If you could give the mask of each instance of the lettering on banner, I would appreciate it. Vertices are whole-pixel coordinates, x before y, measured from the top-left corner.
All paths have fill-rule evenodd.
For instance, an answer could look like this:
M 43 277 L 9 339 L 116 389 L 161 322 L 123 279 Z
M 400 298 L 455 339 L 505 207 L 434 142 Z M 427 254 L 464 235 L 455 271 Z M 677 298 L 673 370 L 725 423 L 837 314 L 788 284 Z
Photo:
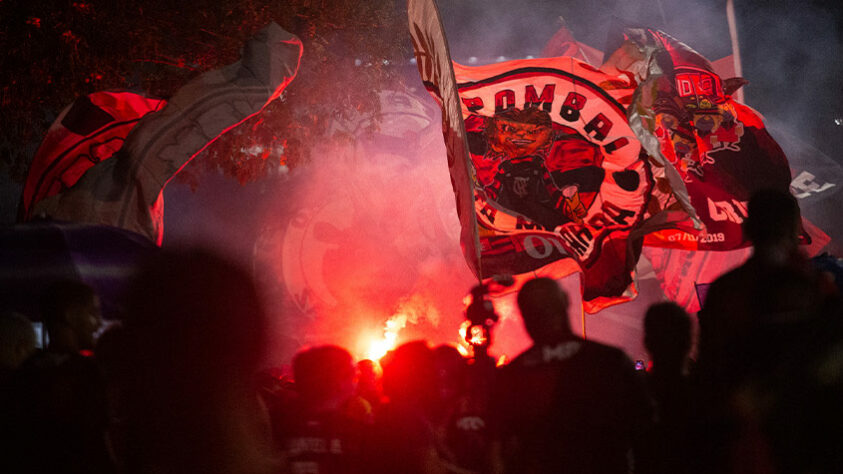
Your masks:
M 536 107 L 540 106 L 544 111 L 549 113 L 551 112 L 555 89 L 555 84 L 548 84 L 543 87 L 540 97 L 536 92 L 535 86 L 531 85 L 526 85 L 525 96 L 525 107 Z
M 560 117 L 569 122 L 575 122 L 579 120 L 580 116 L 580 112 L 584 107 L 587 99 L 582 95 L 575 92 L 569 92 L 560 110 Z
M 595 140 L 600 141 L 605 140 L 612 127 L 613 124 L 603 113 L 599 113 L 589 121 L 584 130 L 587 135 L 592 136 Z
M 540 94 L 538 93 L 535 85 L 525 85 L 523 100 L 523 108 L 539 107 L 549 114 L 552 110 L 555 96 L 556 84 L 545 84 Z M 588 97 L 573 91 L 568 93 L 558 113 L 559 117 L 568 122 L 576 122 L 580 121 L 582 111 L 588 101 Z M 599 142 L 606 139 L 613 126 L 613 121 L 602 112 L 590 117 L 583 130 L 584 134 Z M 494 113 L 497 114 L 517 106 L 516 97 L 516 91 L 509 89 L 502 89 L 494 93 Z M 478 112 L 485 106 L 482 97 L 469 97 L 461 96 L 462 104 L 471 112 Z M 605 146 L 606 153 L 611 153 L 628 144 L 629 140 L 621 136 Z
M 484 203 L 483 207 L 479 210 L 480 214 L 481 214 L 487 218 L 490 224 L 494 224 L 495 220 L 495 217 L 498 212 L 495 208 L 486 203 Z
M 550 256 L 553 251 L 553 247 L 548 240 L 541 236 L 535 235 L 528 235 L 523 240 L 525 251 L 531 257 L 535 259 L 544 259 Z
M 796 198 L 801 199 L 807 198 L 813 194 L 819 194 L 837 185 L 836 184 L 827 182 L 823 183 L 818 182 L 815 175 L 807 171 L 803 171 L 793 179 L 790 185 L 792 192 Z
M 581 262 L 587 262 L 593 254 L 596 234 L 607 228 L 629 225 L 628 219 L 635 216 L 633 212 L 623 209 L 609 202 L 604 202 L 601 207 L 602 212 L 593 215 L 588 222 L 588 227 L 580 225 L 567 225 L 558 227 L 555 231 L 555 235 L 530 235 L 524 238 L 523 244 L 527 254 L 534 259 L 544 259 L 550 256 L 554 249 L 566 255 L 573 255 Z M 528 225 L 525 220 L 518 223 L 526 229 Z
M 594 237 L 587 227 L 568 226 L 559 231 L 560 235 L 572 252 L 579 257 L 580 262 L 586 260 L 593 250 L 594 244 Z
M 673 242 L 683 242 L 681 241 L 704 243 L 712 243 L 725 242 L 725 234 L 721 232 L 715 233 L 707 233 L 697 236 L 692 234 L 681 232 L 670 234 L 667 238 L 668 241 Z
M 495 101 L 495 114 L 500 113 L 511 108 L 515 107 L 515 92 L 507 89 L 508 90 L 502 90 L 497 92 L 494 97 Z
M 677 72 L 675 75 L 676 89 L 680 97 L 696 96 L 697 95 L 711 96 L 716 95 L 721 88 L 719 78 L 709 72 L 701 70 L 691 70 L 688 72 Z
M 729 221 L 740 225 L 747 216 L 747 202 L 743 202 L 733 199 L 730 201 L 713 201 L 711 198 L 707 198 L 708 204 L 709 215 L 713 221 Z

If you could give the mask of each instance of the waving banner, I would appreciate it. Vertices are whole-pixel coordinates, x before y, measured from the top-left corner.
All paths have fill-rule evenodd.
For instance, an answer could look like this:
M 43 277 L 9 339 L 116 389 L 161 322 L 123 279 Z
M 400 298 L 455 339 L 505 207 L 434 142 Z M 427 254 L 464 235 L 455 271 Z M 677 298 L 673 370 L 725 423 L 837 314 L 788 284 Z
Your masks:
M 750 243 L 744 235 L 742 224 L 747 215 L 747 203 L 751 195 L 759 189 L 771 188 L 787 191 L 800 185 L 807 191 L 819 191 L 823 187 L 797 177 L 792 184 L 790 166 L 784 152 L 768 131 L 759 113 L 735 100 L 732 94 L 747 81 L 740 78 L 722 79 L 705 58 L 687 46 L 662 32 L 649 30 L 626 30 L 626 40 L 646 54 L 647 68 L 630 111 L 630 124 L 650 154 L 656 185 L 648 211 L 648 220 L 639 231 L 645 235 L 643 253 L 652 265 L 666 295 L 690 312 L 698 312 L 700 305 L 697 291 L 725 272 L 741 264 L 751 254 Z M 829 242 L 829 236 L 803 218 L 801 241 L 806 252 L 813 255 Z
M 447 125 L 445 135 L 458 200 L 473 195 L 472 218 L 462 221 L 464 233 L 476 232 L 479 239 L 481 278 L 502 274 L 561 278 L 579 270 L 584 274 L 583 298 L 590 313 L 630 295 L 631 271 L 638 257 L 626 238 L 644 216 L 652 185 L 645 153 L 627 123 L 625 104 L 630 102 L 634 86 L 627 78 L 610 76 L 581 61 L 568 57 L 518 60 L 474 67 L 453 64 L 461 116 L 453 118 L 453 103 L 443 99 L 455 90 L 442 90 L 451 83 L 429 82 L 425 59 L 435 50 L 441 59 L 448 52 L 440 24 L 427 16 L 437 14 L 432 1 L 410 2 L 410 26 L 420 70 L 428 88 L 442 105 L 445 120 L 465 126 L 467 145 L 468 184 L 455 173 L 452 157 L 465 160 L 461 142 L 450 139 Z M 438 31 L 425 31 L 420 25 L 438 26 Z
M 96 164 L 112 157 L 121 147 L 131 129 L 147 114 L 163 107 L 166 103 L 163 99 L 148 98 L 132 92 L 97 92 L 80 98 L 61 112 L 48 131 L 31 164 L 24 187 L 19 212 L 19 220 L 25 221 L 32 218 L 32 210 L 35 204 L 46 197 L 55 195 L 73 186 L 85 172 Z
M 474 172 L 469 158 L 465 127 L 462 117 L 460 100 L 457 90 L 453 67 L 444 31 L 438 10 L 433 0 L 409 0 L 408 5 L 409 26 L 418 68 L 424 85 L 442 107 L 442 127 L 446 148 L 448 165 L 456 201 L 456 208 L 461 227 L 460 243 L 469 268 L 479 280 L 492 274 L 484 274 L 481 264 L 480 244 L 478 240 L 477 225 L 474 209 Z
M 642 49 L 651 51 L 648 75 L 637 91 L 633 111 L 632 125 L 642 143 L 649 144 L 648 150 L 653 157 L 663 158 L 659 164 L 669 166 L 677 172 L 684 186 L 659 177 L 657 172 L 655 198 L 650 213 L 673 208 L 678 200 L 688 200 L 703 226 L 702 232 L 689 232 L 691 224 L 649 233 L 645 239 L 645 245 L 694 250 L 729 250 L 749 246 L 740 227 L 746 216 L 748 199 L 758 189 L 771 188 L 789 191 L 791 174 L 785 154 L 766 129 L 760 115 L 749 107 L 734 100 L 731 94 L 746 82 L 740 78 L 723 79 L 714 72 L 710 62 L 687 46 L 663 33 L 655 30 L 640 30 L 631 36 Z
M 33 215 L 43 214 L 56 219 L 114 226 L 140 233 L 160 244 L 163 237 L 163 189 L 171 178 L 195 156 L 217 138 L 260 111 L 270 102 L 278 97 L 295 76 L 302 51 L 301 41 L 272 22 L 246 43 L 240 60 L 222 68 L 205 72 L 178 90 L 162 109 L 144 115 L 129 133 L 114 157 L 91 166 L 73 186 L 38 201 L 29 213 Z

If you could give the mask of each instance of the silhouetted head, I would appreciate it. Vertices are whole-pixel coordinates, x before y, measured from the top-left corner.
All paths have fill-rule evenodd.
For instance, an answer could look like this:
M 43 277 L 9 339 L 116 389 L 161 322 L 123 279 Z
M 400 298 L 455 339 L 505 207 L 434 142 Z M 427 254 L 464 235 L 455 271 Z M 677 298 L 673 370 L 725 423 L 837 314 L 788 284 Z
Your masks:
M 433 398 L 435 383 L 435 374 L 433 353 L 425 341 L 413 341 L 401 345 L 381 359 L 381 364 L 383 368 L 383 392 L 393 402 L 402 402 L 414 404 L 428 404 Z
M 439 399 L 449 399 L 461 393 L 467 373 L 467 361 L 453 345 L 442 344 L 433 349 L 434 366 L 436 377 L 436 382 Z
M 35 352 L 37 343 L 35 332 L 29 319 L 20 314 L 12 312 L 0 313 L 0 369 L 16 369 L 25 360 Z
M 259 406 L 255 384 L 265 347 L 264 315 L 253 280 L 246 269 L 212 252 L 190 249 L 162 251 L 140 269 L 130 288 L 126 304 L 127 313 L 120 336 L 125 346 L 121 360 L 132 375 L 125 380 L 127 401 L 125 423 L 127 452 L 125 463 L 135 472 L 241 472 L 253 463 L 261 463 L 259 450 L 266 444 L 267 415 Z
M 148 355 L 148 362 L 167 372 L 181 372 L 202 378 L 204 382 L 229 383 L 232 378 L 250 377 L 262 359 L 265 346 L 264 315 L 253 280 L 247 270 L 214 253 L 199 249 L 181 251 L 164 251 L 138 272 L 129 292 L 125 329 L 133 339 L 142 343 L 141 350 Z
M 370 379 L 375 379 L 377 376 L 377 371 L 376 366 L 374 361 L 370 359 L 361 359 L 357 364 L 358 375 L 362 378 Z
M 518 294 L 517 301 L 527 333 L 535 343 L 552 342 L 557 339 L 569 335 L 571 331 L 567 313 L 569 302 L 568 296 L 561 288 L 556 281 L 548 278 L 541 277 L 527 281 L 522 287 Z
M 357 363 L 358 383 L 358 389 L 365 391 L 377 390 L 380 374 L 380 368 L 372 359 L 362 359 Z
M 350 353 L 341 347 L 330 345 L 307 349 L 295 355 L 293 362 L 294 379 L 297 390 L 304 400 L 320 403 L 332 400 L 339 402 L 346 400 L 353 395 L 355 379 L 355 367 L 353 359 Z
M 691 347 L 692 329 L 691 319 L 684 309 L 672 302 L 662 302 L 650 306 L 645 314 L 644 323 L 644 343 L 647 350 L 653 358 L 654 366 L 664 365 L 668 366 L 681 367 L 685 361 Z
M 92 287 L 82 282 L 70 280 L 62 280 L 54 283 L 47 288 L 42 297 L 41 304 L 41 316 L 50 339 L 50 348 L 54 350 L 66 351 L 93 350 L 95 335 L 101 324 L 101 316 L 99 299 Z
M 753 194 L 748 205 L 748 215 L 743 224 L 744 229 L 749 239 L 755 247 L 764 247 L 779 246 L 786 249 L 797 249 L 801 220 L 800 210 L 796 198 L 788 192 L 770 189 L 763 189 Z

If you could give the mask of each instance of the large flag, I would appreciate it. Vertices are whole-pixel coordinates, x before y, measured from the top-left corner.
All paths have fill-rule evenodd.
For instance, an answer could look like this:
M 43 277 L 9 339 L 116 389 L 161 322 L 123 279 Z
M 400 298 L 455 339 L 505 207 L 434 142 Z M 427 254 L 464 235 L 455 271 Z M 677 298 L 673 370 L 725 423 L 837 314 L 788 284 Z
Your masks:
M 26 221 L 33 217 L 32 210 L 36 203 L 47 197 L 63 192 L 75 184 L 85 172 L 96 164 L 112 157 L 122 146 L 128 133 L 146 114 L 158 110 L 167 103 L 161 99 L 149 98 L 130 92 L 109 91 L 95 93 L 79 98 L 61 112 L 48 131 L 30 166 L 24 187 L 19 212 L 19 220 Z
M 631 271 L 637 259 L 637 252 L 628 240 L 629 233 L 642 221 L 650 196 L 652 181 L 646 155 L 627 122 L 625 105 L 630 103 L 635 84 L 625 76 L 611 76 L 573 57 L 527 59 L 474 67 L 451 64 L 444 35 L 434 3 L 428 0 L 409 2 L 410 28 L 423 81 L 443 108 L 446 142 L 464 235 L 478 236 L 480 256 L 475 275 L 484 279 L 499 274 L 561 278 L 582 270 L 584 309 L 591 312 L 633 296 Z M 472 196 L 471 217 L 465 215 L 467 196 Z M 467 143 L 460 137 L 464 126 Z M 448 73 L 453 66 L 453 81 Z
M 447 159 L 453 190 L 455 195 L 457 212 L 461 227 L 460 243 L 469 268 L 479 280 L 485 276 L 481 266 L 481 253 L 477 230 L 477 220 L 475 215 L 474 186 L 475 176 L 469 157 L 465 125 L 462 118 L 460 97 L 457 91 L 453 65 L 438 10 L 433 0 L 409 0 L 408 5 L 409 26 L 418 68 L 424 85 L 439 103 L 442 109 L 442 126 L 446 147 Z
M 755 191 L 764 188 L 774 188 L 787 192 L 790 186 L 791 174 L 787 159 L 780 147 L 767 131 L 760 114 L 749 107 L 734 100 L 731 94 L 746 81 L 739 78 L 723 79 L 715 73 L 710 62 L 687 46 L 663 33 L 655 30 L 630 31 L 628 38 L 642 49 L 650 52 L 648 73 L 636 93 L 636 99 L 631 109 L 631 125 L 654 160 L 656 187 L 649 211 L 654 216 L 664 210 L 686 208 L 689 202 L 702 225 L 701 232 L 692 232 L 692 216 L 685 222 L 674 222 L 674 227 L 647 233 L 645 245 L 696 250 L 729 250 L 749 246 L 741 228 L 749 198 Z M 662 175 L 662 170 L 676 171 L 670 176 Z
M 114 157 L 95 164 L 71 187 L 35 202 L 28 215 L 46 215 L 57 219 L 115 226 L 138 232 L 160 244 L 163 236 L 163 190 L 168 181 L 186 164 L 219 136 L 251 117 L 280 95 L 296 74 L 302 50 L 301 41 L 272 22 L 246 43 L 240 60 L 223 68 L 204 73 L 180 89 L 161 110 L 146 114 L 130 132 Z
M 768 131 L 760 114 L 734 99 L 733 93 L 746 82 L 740 78 L 723 79 L 705 58 L 682 43 L 660 31 L 640 29 L 626 31 L 626 42 L 647 53 L 643 61 L 647 66 L 630 112 L 630 123 L 651 156 L 656 184 L 646 221 L 639 231 L 645 235 L 643 254 L 651 263 L 666 295 L 693 313 L 700 308 L 699 290 L 723 273 L 740 264 L 750 255 L 749 243 L 741 228 L 747 213 L 747 202 L 755 191 L 766 188 L 788 191 L 792 187 L 791 170 L 784 152 Z M 829 242 L 828 235 L 803 218 L 802 243 L 809 254 L 813 255 Z M 820 190 L 804 179 L 793 181 L 807 189 Z

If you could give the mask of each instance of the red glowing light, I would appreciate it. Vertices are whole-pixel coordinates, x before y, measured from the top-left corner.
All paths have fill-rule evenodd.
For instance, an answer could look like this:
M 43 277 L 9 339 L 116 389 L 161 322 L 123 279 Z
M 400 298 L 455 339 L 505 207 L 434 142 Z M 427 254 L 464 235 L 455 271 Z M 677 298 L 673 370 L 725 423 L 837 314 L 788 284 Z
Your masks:
M 408 316 L 403 313 L 396 313 L 384 323 L 383 333 L 382 337 L 372 338 L 369 343 L 364 357 L 374 361 L 378 361 L 397 345 L 398 333 L 407 325 Z
M 485 345 L 487 341 L 487 338 L 484 332 L 482 327 L 474 325 L 470 329 L 470 336 L 468 340 L 470 344 L 474 346 Z
M 391 350 L 395 348 L 395 341 L 398 334 L 385 334 L 383 338 L 371 340 L 365 358 L 375 361 L 379 361 L 383 357 Z

